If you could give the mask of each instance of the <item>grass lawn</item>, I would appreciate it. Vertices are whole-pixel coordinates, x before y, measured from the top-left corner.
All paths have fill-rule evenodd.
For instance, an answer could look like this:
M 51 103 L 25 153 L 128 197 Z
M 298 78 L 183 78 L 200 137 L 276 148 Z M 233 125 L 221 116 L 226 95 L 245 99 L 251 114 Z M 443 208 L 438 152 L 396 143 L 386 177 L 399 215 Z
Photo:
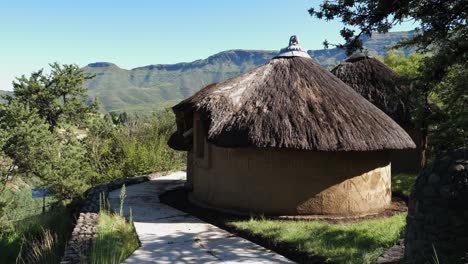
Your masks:
M 43 215 L 40 214 L 35 217 L 16 222 L 6 231 L 0 233 L 0 263 L 59 263 L 69 234 L 71 222 L 68 211 L 64 204 Z M 16 261 L 21 249 L 22 249 L 22 260 Z
M 417 176 L 416 174 L 395 174 L 397 175 L 392 175 L 392 192 L 405 196 L 405 197 L 409 197 L 412 188 L 415 183 Z
M 113 214 L 102 210 L 99 215 L 99 219 L 97 227 L 97 232 L 98 236 L 96 240 L 93 244 L 91 259 L 92 264 L 96 263 L 97 264 L 104 263 L 109 264 L 120 263 L 124 260 L 139 247 L 139 242 L 132 223 L 127 222 L 124 218 L 117 214 Z
M 369 220 L 355 223 L 339 224 L 333 224 L 316 221 L 283 221 L 259 219 L 252 219 L 245 221 L 234 221 L 227 224 L 256 235 L 261 235 L 276 242 L 286 242 L 292 244 L 299 251 L 304 251 L 322 256 L 333 262 L 351 264 L 373 263 L 379 255 L 381 255 L 385 249 L 395 244 L 404 232 L 406 213 L 401 213 L 388 218 L 376 220 Z

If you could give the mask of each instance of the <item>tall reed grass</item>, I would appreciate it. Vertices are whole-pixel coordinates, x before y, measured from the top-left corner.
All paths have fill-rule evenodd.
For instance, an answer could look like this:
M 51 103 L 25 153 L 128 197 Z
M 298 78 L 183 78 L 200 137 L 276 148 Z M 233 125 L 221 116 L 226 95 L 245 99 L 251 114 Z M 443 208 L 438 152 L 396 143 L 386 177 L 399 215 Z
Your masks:
M 92 264 L 117 264 L 122 262 L 140 246 L 132 221 L 132 214 L 130 208 L 130 216 L 128 222 L 124 217 L 124 202 L 126 195 L 126 189 L 123 184 L 120 195 L 119 213 L 112 213 L 107 209 L 110 205 L 105 203 L 101 204 L 101 210 L 99 214 L 99 219 L 97 227 L 97 237 L 93 244 L 90 262 Z
M 9 230 L 0 234 L 0 263 L 35 263 L 40 264 L 59 263 L 64 251 L 65 245 L 69 235 L 71 223 L 69 212 L 66 205 L 56 207 L 53 211 L 20 221 L 15 222 Z

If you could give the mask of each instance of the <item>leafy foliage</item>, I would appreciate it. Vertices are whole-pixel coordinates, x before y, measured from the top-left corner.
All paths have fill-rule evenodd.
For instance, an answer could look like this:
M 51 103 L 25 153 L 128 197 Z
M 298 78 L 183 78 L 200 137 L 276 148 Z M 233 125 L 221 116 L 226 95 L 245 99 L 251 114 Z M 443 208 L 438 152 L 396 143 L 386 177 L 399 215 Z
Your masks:
M 310 14 L 318 18 L 327 20 L 340 19 L 347 26 L 339 32 L 345 40 L 345 44 L 339 44 L 338 47 L 346 49 L 348 55 L 352 54 L 355 50 L 362 49 L 362 44 L 361 36 L 372 36 L 373 32 L 386 33 L 394 26 L 402 22 L 413 21 L 420 24 L 421 28 L 417 29 L 418 34 L 400 43 L 400 46 L 417 46 L 421 49 L 425 49 L 439 41 L 453 37 L 459 31 L 466 31 L 466 21 L 468 10 L 467 0 L 438 0 L 434 1 L 420 0 L 389 1 L 381 0 L 348 0 L 344 1 L 324 1 L 320 6 L 319 11 L 312 8 L 308 10 Z
M 49 125 L 49 128 L 52 132 L 59 122 L 78 124 L 87 119 L 87 113 L 94 113 L 97 105 L 93 104 L 89 105 L 85 103 L 86 97 L 86 90 L 82 84 L 87 80 L 94 77 L 86 74 L 76 65 L 60 65 L 57 63 L 50 64 L 51 70 L 50 76 L 45 74 L 42 69 L 36 72 L 33 72 L 29 78 L 23 76 L 19 78 L 13 83 L 14 91 L 14 97 L 7 98 L 10 102 L 16 101 L 28 106 L 32 109 L 35 109 L 41 118 L 45 119 Z
M 180 168 L 184 162 L 183 154 L 174 152 L 166 144 L 167 139 L 175 129 L 174 118 L 170 112 L 159 112 L 149 116 L 128 116 L 124 113 L 119 115 L 113 114 L 104 116 L 96 113 L 97 103 L 86 102 L 87 91 L 83 86 L 84 82 L 91 78 L 75 65 L 65 65 L 51 64 L 52 70 L 50 75 L 45 75 L 42 70 L 32 73 L 29 78 L 20 77 L 14 86 L 14 96 L 6 96 L 6 101 L 0 105 L 0 158 L 0 188 L 15 175 L 26 177 L 38 177 L 45 186 L 62 198 L 75 198 L 81 196 L 91 186 L 120 178 L 150 172 Z
M 172 132 L 175 131 L 175 119 L 172 113 L 166 110 L 161 112 L 154 113 L 150 116 L 120 114 L 118 118 L 116 114 L 108 114 L 102 119 L 96 119 L 89 131 L 87 138 L 85 139 L 90 159 L 94 169 L 98 174 L 101 181 L 106 181 L 120 177 L 126 177 L 144 174 L 157 171 L 168 171 L 176 169 L 181 169 L 185 163 L 185 153 L 172 150 L 167 145 L 167 141 Z
M 395 193 L 401 196 L 408 197 L 410 196 L 413 187 L 416 181 L 417 175 L 411 174 L 398 174 L 396 175 L 392 175 L 391 179 L 392 183 L 391 182 L 392 189 L 392 193 Z
M 9 159 L 14 166 L 16 174 L 35 176 L 41 179 L 52 191 L 65 198 L 71 198 L 79 196 L 90 186 L 88 181 L 86 180 L 91 173 L 91 168 L 75 132 L 79 127 L 83 127 L 86 121 L 90 119 L 95 107 L 87 105 L 85 101 L 86 91 L 82 86 L 86 77 L 81 69 L 74 65 L 65 65 L 51 64 L 52 70 L 50 75 L 45 75 L 42 70 L 32 73 L 29 78 L 21 77 L 14 84 L 14 96 L 6 96 L 6 103 L 0 105 L 0 130 L 5 136 L 1 147 L 1 153 Z
M 126 176 L 155 171 L 180 168 L 185 161 L 183 154 L 170 150 L 166 144 L 166 140 L 175 128 L 173 115 L 168 112 L 157 113 L 150 117 L 127 116 L 126 114 L 102 116 L 96 113 L 97 103 L 91 104 L 85 101 L 87 95 L 82 83 L 89 78 L 77 66 L 52 64 L 52 74 L 46 75 L 41 71 L 35 72 L 29 78 L 21 77 L 15 85 L 14 96 L 7 96 L 0 104 L 0 246 L 2 250 L 0 262 L 5 263 L 54 263 L 59 261 L 68 235 L 68 214 L 64 208 L 56 208 L 42 216 L 38 213 L 38 200 L 31 199 L 31 187 L 18 186 L 21 180 L 38 179 L 33 185 L 45 186 L 56 194 L 57 198 L 78 198 L 91 186 Z M 138 242 L 127 240 L 130 235 L 134 238 L 133 229 L 123 220 L 108 217 L 113 221 L 120 220 L 118 230 L 112 230 L 112 248 L 115 248 L 115 241 L 119 241 L 126 250 L 132 250 Z M 132 251 L 125 251 L 120 259 L 124 258 Z M 11 221 L 26 218 L 16 222 Z
M 465 128 L 468 127 L 468 111 L 466 107 L 468 103 L 468 99 L 466 82 L 468 77 L 468 71 L 459 64 L 450 68 L 445 78 L 444 78 L 429 91 L 428 98 L 432 103 L 430 115 L 419 112 L 415 112 L 416 117 L 424 118 L 429 121 L 428 127 L 429 145 L 429 149 L 435 156 L 443 154 L 445 150 L 457 148 L 461 146 L 468 146 L 468 133 Z M 409 81 L 410 82 L 421 82 L 420 78 L 421 70 L 428 55 L 417 53 L 410 54 L 407 58 L 402 52 L 390 51 L 382 58 L 383 62 Z M 416 90 L 416 97 L 421 95 L 417 94 L 421 90 Z M 415 110 L 421 111 L 421 107 Z
M 57 196 L 53 199 L 69 198 L 73 199 L 78 198 L 91 186 L 127 176 L 156 171 L 177 169 L 182 167 L 185 161 L 184 154 L 170 150 L 165 141 L 175 129 L 174 116 L 169 111 L 156 113 L 151 116 L 129 116 L 125 113 L 104 115 L 96 113 L 97 103 L 86 102 L 87 93 L 82 83 L 89 78 L 77 66 L 52 64 L 52 73 L 46 76 L 42 70 L 34 73 L 29 78 L 21 77 L 15 85 L 14 96 L 7 95 L 0 105 L 0 246 L 2 250 L 0 261 L 10 263 L 16 260 L 20 263 L 46 263 L 57 262 L 60 258 L 67 235 L 68 226 L 64 227 L 68 222 L 67 214 L 63 208 L 54 208 L 52 212 L 41 216 L 34 206 L 40 201 L 32 199 L 30 187 L 18 187 L 20 181 L 30 181 L 32 186 L 45 186 Z M 28 218 L 17 222 L 10 221 L 23 217 Z M 127 223 L 126 235 L 130 234 Z M 128 240 L 120 242 L 127 246 Z
M 390 50 L 382 59 L 385 64 L 391 68 L 401 76 L 410 79 L 416 77 L 423 60 L 426 56 L 420 53 L 412 53 L 407 56 L 401 51 L 394 50 Z
M 454 149 L 468 146 L 468 88 L 468 69 L 461 65 L 457 65 L 451 67 L 447 75 L 434 89 L 435 97 L 445 115 L 434 124 L 434 126 L 430 136 L 430 145 L 434 153 L 440 156 L 448 149 Z

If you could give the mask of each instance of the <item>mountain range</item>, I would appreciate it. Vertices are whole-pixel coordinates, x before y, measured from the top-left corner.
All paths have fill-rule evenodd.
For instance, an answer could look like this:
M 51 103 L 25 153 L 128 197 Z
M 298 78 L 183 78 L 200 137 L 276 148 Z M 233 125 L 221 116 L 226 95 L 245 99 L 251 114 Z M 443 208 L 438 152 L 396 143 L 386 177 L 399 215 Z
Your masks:
M 1 97 L 4 95 L 13 95 L 13 92 L 9 91 L 0 90 L 0 103 L 4 102 L 5 100 Z
M 276 55 L 279 51 L 253 50 L 229 50 L 218 53 L 207 58 L 186 63 L 168 64 L 157 64 L 140 67 L 129 70 L 121 68 L 111 62 L 98 62 L 89 64 L 82 69 L 87 73 L 96 76 L 85 83 L 91 98 L 99 97 L 103 112 L 113 111 L 118 112 L 149 112 L 170 106 L 191 95 L 208 84 L 221 81 L 239 75 L 267 62 Z M 412 32 L 393 32 L 385 34 L 373 34 L 371 38 L 367 37 L 362 39 L 365 47 L 370 55 L 384 56 L 387 51 L 384 47 L 396 43 L 402 38 L 406 38 L 412 35 Z M 346 58 L 345 51 L 334 48 L 330 49 L 308 50 L 309 55 L 326 68 L 330 68 Z

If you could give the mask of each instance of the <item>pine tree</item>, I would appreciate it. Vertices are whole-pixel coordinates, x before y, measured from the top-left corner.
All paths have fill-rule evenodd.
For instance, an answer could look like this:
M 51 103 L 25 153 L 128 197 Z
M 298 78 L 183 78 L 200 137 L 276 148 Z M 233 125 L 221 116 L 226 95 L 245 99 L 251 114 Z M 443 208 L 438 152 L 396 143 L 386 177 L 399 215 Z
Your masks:
M 83 86 L 83 82 L 92 77 L 85 76 L 82 70 L 75 65 L 61 65 L 51 64 L 52 69 L 49 75 L 44 74 L 43 70 L 32 73 L 30 77 L 21 76 L 14 84 L 14 95 L 5 97 L 5 102 L 0 105 L 0 134 L 2 138 L 0 142 L 0 161 L 10 161 L 17 174 L 35 176 L 42 180 L 45 185 L 59 196 L 66 198 L 73 198 L 81 195 L 92 183 L 92 179 L 97 177 L 88 159 L 86 146 L 81 140 L 84 127 L 88 125 L 96 115 L 97 104 L 86 104 L 86 90 Z

